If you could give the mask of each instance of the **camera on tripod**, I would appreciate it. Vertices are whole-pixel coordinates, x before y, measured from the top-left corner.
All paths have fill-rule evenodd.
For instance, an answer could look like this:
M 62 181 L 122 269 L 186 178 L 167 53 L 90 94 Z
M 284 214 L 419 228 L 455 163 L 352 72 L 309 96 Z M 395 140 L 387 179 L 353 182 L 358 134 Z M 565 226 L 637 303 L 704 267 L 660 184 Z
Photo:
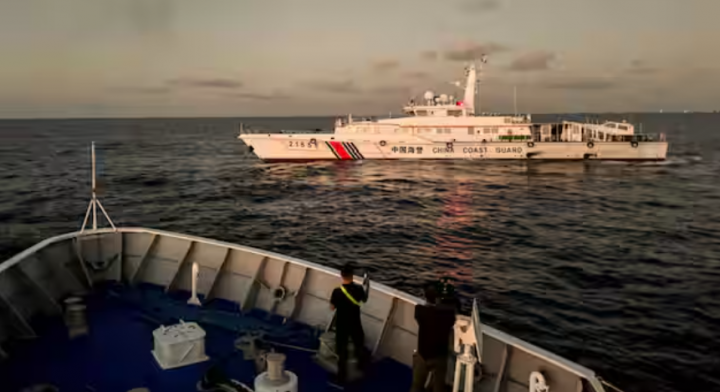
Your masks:
M 459 301 L 456 294 L 455 288 L 450 282 L 450 277 L 442 277 L 436 284 L 436 289 L 438 296 L 439 303 L 444 304 L 451 305 L 459 307 Z

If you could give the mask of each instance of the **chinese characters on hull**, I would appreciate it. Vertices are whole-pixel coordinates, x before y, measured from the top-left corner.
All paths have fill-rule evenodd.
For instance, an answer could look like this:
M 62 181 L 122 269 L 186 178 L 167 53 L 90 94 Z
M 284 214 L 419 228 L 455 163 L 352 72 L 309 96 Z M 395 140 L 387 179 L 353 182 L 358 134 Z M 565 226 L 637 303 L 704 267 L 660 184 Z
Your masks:
M 393 146 L 391 150 L 393 153 L 406 154 L 422 154 L 423 150 L 423 146 Z

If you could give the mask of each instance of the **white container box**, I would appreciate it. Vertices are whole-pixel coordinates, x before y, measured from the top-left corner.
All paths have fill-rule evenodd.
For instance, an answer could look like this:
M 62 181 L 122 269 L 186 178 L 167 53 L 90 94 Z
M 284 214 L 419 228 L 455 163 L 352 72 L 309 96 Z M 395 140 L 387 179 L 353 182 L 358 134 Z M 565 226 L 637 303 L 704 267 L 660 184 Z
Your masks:
M 168 327 L 163 326 L 153 331 L 154 341 L 154 349 L 152 352 L 156 360 L 162 369 L 170 369 L 190 365 L 208 360 L 209 358 L 205 353 L 205 331 L 195 322 L 186 323 L 181 320 L 180 324 L 173 325 Z

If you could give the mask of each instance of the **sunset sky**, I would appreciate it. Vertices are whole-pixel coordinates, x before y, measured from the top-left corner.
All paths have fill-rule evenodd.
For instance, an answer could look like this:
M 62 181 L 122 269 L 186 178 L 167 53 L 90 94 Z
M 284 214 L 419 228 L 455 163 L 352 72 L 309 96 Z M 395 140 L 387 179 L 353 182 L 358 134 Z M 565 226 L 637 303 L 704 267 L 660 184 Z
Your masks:
M 455 92 L 448 82 L 462 78 L 464 62 L 485 53 L 489 56 L 479 102 L 480 110 L 512 111 L 513 86 L 517 86 L 519 111 L 536 113 L 565 112 L 720 110 L 720 0 L 368 0 L 351 2 L 343 0 L 6 0 L 0 3 L 0 118 L 73 117 L 270 116 L 396 113 L 410 97 L 428 90 Z

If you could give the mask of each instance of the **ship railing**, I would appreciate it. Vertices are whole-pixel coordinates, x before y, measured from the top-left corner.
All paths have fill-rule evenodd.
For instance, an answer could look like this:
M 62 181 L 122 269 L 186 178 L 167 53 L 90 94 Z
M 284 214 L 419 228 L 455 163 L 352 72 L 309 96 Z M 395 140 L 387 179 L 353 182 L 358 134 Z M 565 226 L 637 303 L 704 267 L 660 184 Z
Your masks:
M 327 132 L 320 129 L 315 129 L 313 130 L 283 130 L 279 131 L 279 133 L 286 134 L 311 134 Z
M 614 136 L 623 138 L 622 142 L 623 141 L 638 142 L 653 142 L 662 141 L 662 142 L 666 141 L 666 137 L 664 133 L 637 133 L 632 135 L 616 135 Z
M 240 124 L 240 135 L 253 134 L 305 134 L 320 133 L 324 132 L 320 129 L 310 130 L 272 130 L 266 129 L 252 128 L 248 127 L 243 124 Z
M 453 350 L 455 354 L 455 365 L 453 383 L 453 391 L 465 390 L 470 392 L 480 390 L 474 369 L 478 367 L 482 370 L 490 362 L 488 359 L 498 354 L 497 343 L 505 345 L 499 373 L 493 375 L 485 374 L 494 378 L 495 391 L 508 388 L 509 373 L 519 374 L 511 369 L 515 366 L 517 370 L 522 369 L 529 376 L 528 385 L 530 391 L 565 391 L 570 389 L 552 385 L 554 379 L 563 378 L 569 376 L 576 377 L 583 386 L 583 391 L 607 392 L 606 386 L 621 391 L 611 384 L 601 379 L 591 370 L 581 365 L 481 323 L 480 309 L 477 297 L 472 302 L 471 315 L 459 318 L 454 327 L 453 340 Z M 522 352 L 534 359 L 514 359 L 512 355 L 507 355 L 517 350 Z M 533 370 L 532 364 L 541 364 Z M 481 380 L 484 372 L 480 371 Z M 551 365 L 546 367 L 541 365 Z
M 246 126 L 242 123 L 240 123 L 240 135 L 255 134 L 261 133 L 265 133 L 267 132 L 262 132 L 256 129 L 250 128 Z
M 272 132 L 266 131 L 267 130 L 251 129 L 245 128 L 240 130 L 240 135 L 259 134 L 268 134 Z

